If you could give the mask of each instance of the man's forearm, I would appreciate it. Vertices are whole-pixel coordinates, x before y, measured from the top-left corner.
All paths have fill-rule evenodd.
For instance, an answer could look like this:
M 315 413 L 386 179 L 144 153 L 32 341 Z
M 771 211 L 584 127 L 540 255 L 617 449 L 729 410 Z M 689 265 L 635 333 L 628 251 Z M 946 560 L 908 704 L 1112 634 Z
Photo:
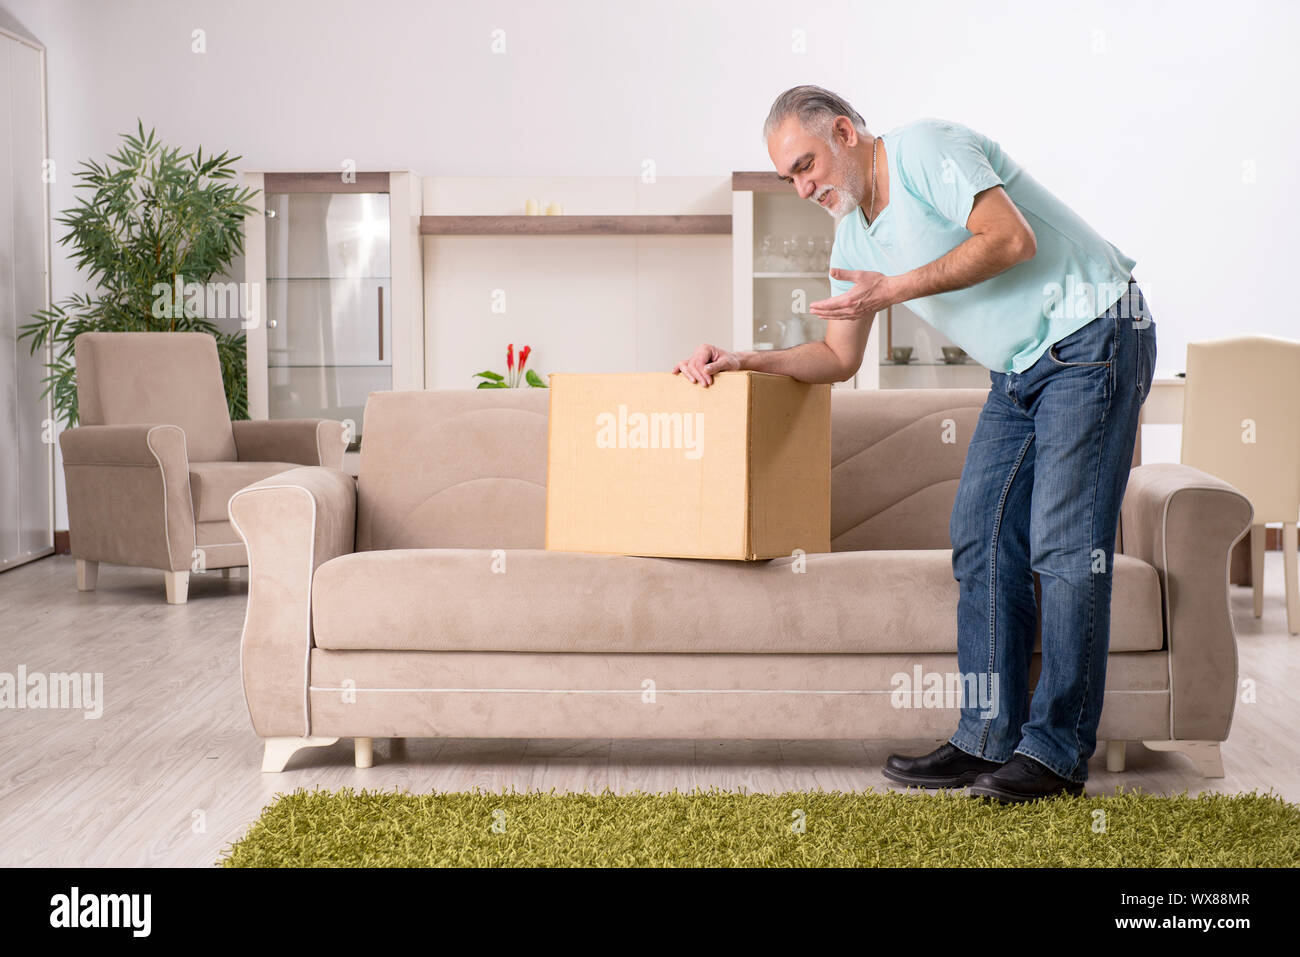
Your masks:
M 742 370 L 781 374 L 809 383 L 832 383 L 847 379 L 842 361 L 823 341 L 817 341 L 779 350 L 737 351 Z
M 889 277 L 891 299 L 895 304 L 940 293 L 969 287 L 1001 273 L 1028 258 L 1020 248 L 1012 248 L 990 236 L 973 235 L 938 259 L 905 273 Z

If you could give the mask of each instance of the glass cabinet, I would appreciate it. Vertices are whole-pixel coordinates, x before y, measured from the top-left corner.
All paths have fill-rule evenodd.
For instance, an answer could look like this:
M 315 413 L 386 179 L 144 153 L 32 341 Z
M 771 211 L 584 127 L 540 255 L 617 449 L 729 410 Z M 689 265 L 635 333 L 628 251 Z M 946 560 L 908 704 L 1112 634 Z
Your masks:
M 387 322 L 385 302 L 392 303 L 389 217 L 389 195 L 380 193 L 266 193 L 266 310 L 269 417 L 274 418 L 329 417 L 353 422 L 353 448 L 359 445 L 363 408 L 369 392 L 393 388 L 391 322 Z
M 414 172 L 358 172 L 346 179 L 338 173 L 247 173 L 245 183 L 259 191 L 252 203 L 258 211 L 245 220 L 245 268 L 251 291 L 259 296 L 258 320 L 246 323 L 251 418 L 331 418 L 349 424 L 350 453 L 356 453 L 363 441 L 365 404 L 371 392 L 423 388 L 423 315 L 419 220 L 421 209 L 420 180 Z M 345 456 L 345 468 L 355 464 L 355 455 Z

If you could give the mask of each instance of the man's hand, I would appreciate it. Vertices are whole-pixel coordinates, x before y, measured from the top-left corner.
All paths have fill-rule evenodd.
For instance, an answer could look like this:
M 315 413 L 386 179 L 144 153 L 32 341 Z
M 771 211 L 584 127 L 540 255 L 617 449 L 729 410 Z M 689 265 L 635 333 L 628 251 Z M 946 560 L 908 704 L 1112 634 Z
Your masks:
M 688 359 L 683 360 L 673 369 L 673 373 L 680 373 L 690 381 L 707 386 L 711 384 L 714 374 L 725 371 L 739 371 L 741 367 L 740 359 L 737 353 L 725 351 L 707 343 L 700 345 Z
M 830 320 L 872 319 L 878 312 L 901 300 L 895 299 L 891 278 L 877 272 L 834 268 L 830 270 L 830 277 L 855 283 L 854 287 L 845 293 L 810 304 L 809 310 L 815 317 Z

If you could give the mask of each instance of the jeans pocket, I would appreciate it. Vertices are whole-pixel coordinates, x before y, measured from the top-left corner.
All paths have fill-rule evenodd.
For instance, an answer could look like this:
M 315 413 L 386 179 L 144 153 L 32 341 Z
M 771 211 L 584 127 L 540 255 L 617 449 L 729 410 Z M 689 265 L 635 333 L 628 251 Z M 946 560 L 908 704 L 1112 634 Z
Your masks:
M 1108 315 L 1103 315 L 1051 345 L 1047 351 L 1048 358 L 1056 365 L 1062 367 L 1106 367 L 1113 363 L 1116 351 L 1117 321 Z

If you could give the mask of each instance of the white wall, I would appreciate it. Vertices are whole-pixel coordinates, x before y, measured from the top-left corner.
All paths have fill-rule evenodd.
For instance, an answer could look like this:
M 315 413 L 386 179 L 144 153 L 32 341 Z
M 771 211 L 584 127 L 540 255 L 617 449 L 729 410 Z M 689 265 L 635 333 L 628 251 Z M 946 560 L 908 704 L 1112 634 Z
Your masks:
M 72 168 L 86 156 L 103 156 L 140 117 L 169 143 L 232 150 L 245 168 L 335 168 L 349 157 L 362 169 L 409 168 L 440 176 L 636 176 L 643 158 L 655 159 L 660 176 L 701 176 L 769 166 L 759 129 L 774 96 L 789 85 L 811 81 L 845 94 L 879 131 L 926 114 L 959 120 L 987 133 L 1133 258 L 1158 324 L 1161 374 L 1182 368 L 1186 341 L 1245 330 L 1295 336 L 1299 325 L 1290 296 L 1300 191 L 1291 172 L 1300 141 L 1292 100 L 1300 78 L 1292 47 L 1300 35 L 1300 3 L 1114 2 L 804 2 L 552 0 L 546 3 L 317 0 L 0 0 L 0 4 L 48 47 L 50 147 L 60 173 L 50 196 L 55 211 L 72 203 Z M 56 299 L 84 288 L 56 245 L 52 280 Z M 206 30 L 207 53 L 190 52 L 194 29 Z M 495 29 L 505 30 L 506 54 L 490 52 Z

